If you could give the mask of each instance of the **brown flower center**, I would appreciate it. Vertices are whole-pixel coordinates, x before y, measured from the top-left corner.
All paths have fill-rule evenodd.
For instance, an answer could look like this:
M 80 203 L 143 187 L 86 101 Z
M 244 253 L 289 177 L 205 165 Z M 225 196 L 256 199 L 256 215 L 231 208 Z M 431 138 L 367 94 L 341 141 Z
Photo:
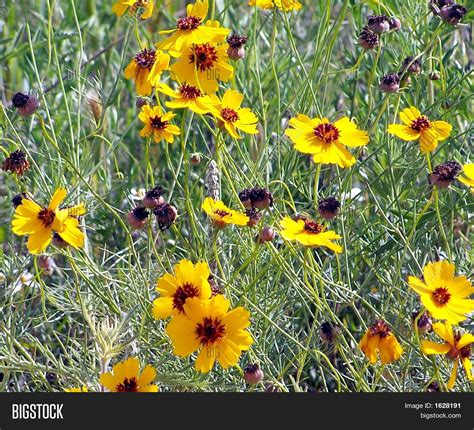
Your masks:
M 214 64 L 218 61 L 218 57 L 216 48 L 208 43 L 198 45 L 194 45 L 191 49 L 191 53 L 189 56 L 190 64 L 195 63 L 198 70 L 202 72 L 210 69 L 214 67 Z
M 181 30 L 193 30 L 200 26 L 202 22 L 202 18 L 193 16 L 188 16 L 190 17 L 181 18 L 177 20 L 177 28 Z
M 388 326 L 384 321 L 380 320 L 376 320 L 374 324 L 369 328 L 369 332 L 371 336 L 379 335 L 381 338 L 388 336 L 391 332 L 390 328 Z
M 55 217 L 55 212 L 52 210 L 47 208 L 43 208 L 38 214 L 37 216 L 41 221 L 44 227 L 48 228 L 53 224 Z
M 221 115 L 224 120 L 227 121 L 234 123 L 235 122 L 239 119 L 238 113 L 234 110 L 230 108 L 223 108 L 221 111 Z
M 436 288 L 432 294 L 433 300 L 439 305 L 444 305 L 449 302 L 451 295 L 447 289 L 445 288 Z
M 150 123 L 152 127 L 158 130 L 162 130 L 165 129 L 168 123 L 168 121 L 166 121 L 162 120 L 162 117 L 158 116 L 150 118 Z
M 194 100 L 197 98 L 202 96 L 202 92 L 197 88 L 193 86 L 186 84 L 182 84 L 179 88 L 179 92 L 184 99 L 189 100 Z
M 178 287 L 176 291 L 173 296 L 173 308 L 178 309 L 179 313 L 184 311 L 183 307 L 187 298 L 197 297 L 200 294 L 197 288 L 191 284 L 185 284 L 179 287 Z
M 155 62 L 156 56 L 156 51 L 154 50 L 148 50 L 146 47 L 144 50 L 139 53 L 135 56 L 135 61 L 138 67 L 142 68 L 151 69 Z
M 338 140 L 339 136 L 339 131 L 333 124 L 329 123 L 322 123 L 314 127 L 313 131 L 314 135 L 328 144 Z
M 413 121 L 410 127 L 414 130 L 421 133 L 422 132 L 427 129 L 430 128 L 431 124 L 427 117 L 425 116 L 421 116 Z
M 304 222 L 304 228 L 307 232 L 315 234 L 319 234 L 319 233 L 323 232 L 324 228 L 323 225 L 320 224 L 314 221 L 307 219 L 305 219 Z
M 136 378 L 132 377 L 133 378 L 125 378 L 124 381 L 116 386 L 116 391 L 119 392 L 138 392 L 138 384 Z
M 215 318 L 214 319 L 207 317 L 205 317 L 202 322 L 197 324 L 195 332 L 197 337 L 203 345 L 207 345 L 212 344 L 219 340 L 223 338 L 225 334 L 225 326 L 219 319 Z

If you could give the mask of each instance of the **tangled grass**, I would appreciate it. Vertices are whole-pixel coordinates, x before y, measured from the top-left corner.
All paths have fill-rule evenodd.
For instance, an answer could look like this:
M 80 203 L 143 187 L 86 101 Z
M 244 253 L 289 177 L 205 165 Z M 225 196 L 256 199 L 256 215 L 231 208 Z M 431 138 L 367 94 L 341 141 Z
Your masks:
M 95 391 L 100 389 L 98 376 L 124 357 L 135 356 L 157 368 L 160 391 L 425 391 L 433 381 L 447 381 L 452 365 L 441 357 L 435 359 L 422 355 L 411 313 L 420 309 L 418 296 L 407 286 L 408 275 L 420 276 L 426 262 L 449 258 L 456 266 L 457 273 L 473 277 L 473 200 L 468 188 L 455 181 L 448 190 L 429 187 L 427 176 L 435 165 L 451 160 L 472 163 L 472 45 L 472 13 L 463 18 L 464 26 L 451 26 L 432 14 L 428 4 L 417 0 L 372 2 L 348 0 L 306 1 L 299 12 L 264 11 L 247 5 L 246 1 L 215 0 L 215 18 L 236 33 L 248 35 L 245 59 L 235 63 L 235 77 L 225 85 L 239 90 L 259 120 L 259 134 L 238 141 L 218 133 L 208 118 L 179 109 L 173 122 L 181 128 L 174 143 L 148 143 L 138 135 L 141 128 L 133 82 L 125 80 L 122 72 L 138 49 L 137 36 L 150 45 L 164 38 L 157 31 L 174 27 L 176 15 L 183 12 L 184 1 L 157 0 L 152 18 L 143 22 L 127 15 L 117 18 L 106 1 L 5 0 L 0 9 L 0 85 L 3 104 L 0 116 L 0 141 L 7 154 L 18 148 L 26 153 L 32 168 L 21 177 L 0 172 L 0 209 L 2 250 L 0 256 L 0 386 L 2 391 L 61 391 L 70 386 L 86 386 Z M 244 306 L 251 314 L 252 347 L 242 355 L 238 366 L 224 371 L 218 366 L 206 375 L 194 371 L 192 358 L 176 358 L 165 330 L 166 322 L 154 320 L 151 312 L 156 280 L 182 259 L 209 262 L 216 284 L 234 306 Z M 43 259 L 28 253 L 25 240 L 11 233 L 12 197 L 26 190 L 45 203 L 58 186 L 67 186 L 70 204 L 85 202 L 87 213 L 80 222 L 87 239 L 82 250 L 48 248 L 56 267 L 51 271 Z M 289 119 L 299 113 L 333 120 L 347 115 L 371 136 L 369 145 L 354 150 L 357 163 L 348 169 L 313 163 L 310 158 L 298 153 L 284 133 Z M 341 213 L 327 225 L 342 236 L 339 256 L 324 248 L 307 249 L 279 237 L 263 246 L 254 240 L 264 225 L 279 230 L 279 220 L 297 212 L 316 217 L 318 200 L 333 195 L 342 203 Z M 276 201 L 255 229 L 230 227 L 215 233 L 200 207 L 206 196 L 213 192 L 232 208 L 240 208 L 238 192 L 251 187 L 267 187 Z M 405 142 L 387 133 L 388 124 L 397 123 L 400 110 L 411 105 L 454 126 L 451 134 L 426 158 L 416 142 Z M 149 189 L 153 183 L 164 187 L 164 197 L 178 209 L 178 218 L 169 230 L 160 231 L 152 222 L 143 230 L 132 232 L 124 217 L 135 205 L 141 188 Z M 387 321 L 405 351 L 400 360 L 386 366 L 369 364 L 357 344 L 375 319 Z M 399 17 L 403 28 L 384 35 L 375 50 L 365 50 L 356 42 L 360 31 L 373 12 Z M 378 86 L 383 76 L 400 70 L 407 56 L 420 57 L 422 70 L 394 93 L 383 93 Z M 34 116 L 19 116 L 9 102 L 17 91 L 36 93 L 41 106 Z M 242 368 L 257 361 L 265 374 L 264 382 L 252 387 L 244 382 Z M 323 343 L 319 331 L 323 321 L 340 328 L 336 341 Z M 460 372 L 455 390 L 470 390 L 466 376 Z

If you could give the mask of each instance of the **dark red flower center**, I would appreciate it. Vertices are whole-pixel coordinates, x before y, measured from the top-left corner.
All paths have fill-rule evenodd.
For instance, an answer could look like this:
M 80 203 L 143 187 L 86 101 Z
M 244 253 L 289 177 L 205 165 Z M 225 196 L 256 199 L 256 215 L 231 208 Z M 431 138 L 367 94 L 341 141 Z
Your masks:
M 202 23 L 202 19 L 201 17 L 189 16 L 190 17 L 181 18 L 177 20 L 177 28 L 181 30 L 193 30 L 200 26 Z
M 178 287 L 176 291 L 173 296 L 173 308 L 178 309 L 179 313 L 184 311 L 183 307 L 185 302 L 188 298 L 197 297 L 199 293 L 198 289 L 194 286 L 190 284 L 185 284 L 179 287 Z
M 238 113 L 234 110 L 230 108 L 223 108 L 221 111 L 221 115 L 224 120 L 227 121 L 234 123 L 235 122 L 239 119 Z
M 469 344 L 460 349 L 458 349 L 457 345 L 460 339 L 461 339 L 461 335 L 457 333 L 454 336 L 454 346 L 451 346 L 451 348 L 446 354 L 447 357 L 453 360 L 460 359 L 470 359 L 471 353 L 471 344 Z
M 150 119 L 150 123 L 152 127 L 158 130 L 162 130 L 165 129 L 168 123 L 168 121 L 164 121 L 161 116 L 156 116 L 151 118 Z
M 144 50 L 139 53 L 135 55 L 135 61 L 138 67 L 143 68 L 151 69 L 155 62 L 156 56 L 156 51 L 154 50 L 148 50 L 146 47 Z
M 430 128 L 431 124 L 427 117 L 423 116 L 421 116 L 413 121 L 410 127 L 414 130 L 421 133 L 422 132 L 427 129 Z
M 314 234 L 318 234 L 322 232 L 323 232 L 324 228 L 322 225 L 314 221 L 307 219 L 305 219 L 304 222 L 304 229 L 308 232 Z
M 218 57 L 216 48 L 208 43 L 198 45 L 194 45 L 191 49 L 191 53 L 189 56 L 190 63 L 195 63 L 198 70 L 202 72 L 210 69 L 214 67 L 214 64 L 218 61 Z
M 381 338 L 388 336 L 391 332 L 390 328 L 388 326 L 385 322 L 381 320 L 377 320 L 369 329 L 369 332 L 371 336 L 379 335 Z
M 436 288 L 432 294 L 433 300 L 439 305 L 444 305 L 449 302 L 451 295 L 447 289 L 445 288 Z
M 179 92 L 184 99 L 189 100 L 194 100 L 197 98 L 202 96 L 202 92 L 197 88 L 193 86 L 186 84 L 182 84 L 179 88 Z
M 329 123 L 322 123 L 313 128 L 313 132 L 315 136 L 322 140 L 326 143 L 331 143 L 338 140 L 339 136 L 339 131 L 333 124 Z
M 219 209 L 215 209 L 217 210 L 214 210 L 214 214 L 218 215 L 218 216 L 223 218 L 224 217 L 228 215 L 230 215 L 230 213 L 224 210 Z
M 124 381 L 116 386 L 116 391 L 119 392 L 138 392 L 138 384 L 136 378 L 132 377 L 133 378 L 125 378 Z
M 48 228 L 53 224 L 55 217 L 55 212 L 52 210 L 47 208 L 43 208 L 38 214 L 37 216 L 41 221 L 44 226 L 44 227 Z
M 197 337 L 203 345 L 207 345 L 212 344 L 219 340 L 223 338 L 225 334 L 225 326 L 219 319 L 215 318 L 213 319 L 208 317 L 204 317 L 201 323 L 197 324 L 195 332 Z

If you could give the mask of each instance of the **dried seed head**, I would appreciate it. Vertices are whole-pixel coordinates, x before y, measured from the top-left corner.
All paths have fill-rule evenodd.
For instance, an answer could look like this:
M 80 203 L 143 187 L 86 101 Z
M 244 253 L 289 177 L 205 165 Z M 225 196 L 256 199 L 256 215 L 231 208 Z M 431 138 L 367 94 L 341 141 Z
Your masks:
M 244 380 L 249 384 L 255 385 L 264 380 L 264 374 L 263 372 L 258 364 L 249 364 L 245 367 L 244 372 Z
M 429 78 L 430 80 L 435 81 L 439 80 L 440 79 L 440 75 L 439 72 L 435 71 L 434 71 L 430 73 Z
M 24 152 L 20 150 L 16 150 L 11 152 L 7 158 L 3 161 L 2 168 L 5 171 L 9 171 L 17 175 L 17 176 L 21 176 L 29 169 L 30 165 L 28 161 Z
M 206 174 L 205 180 L 205 184 L 207 191 L 207 195 L 212 198 L 216 201 L 220 200 L 220 172 L 216 162 L 213 160 L 211 160 L 208 167 Z
M 247 36 L 241 35 L 233 34 L 227 38 L 227 42 L 229 46 L 227 53 L 230 59 L 237 60 L 243 59 L 245 56 L 245 50 L 244 46 L 247 41 Z
M 456 161 L 452 160 L 445 163 L 435 166 L 432 173 L 428 175 L 428 180 L 431 186 L 436 186 L 439 188 L 448 188 L 451 183 L 455 180 L 457 175 L 461 172 L 462 166 Z
M 23 116 L 29 116 L 33 114 L 37 110 L 39 106 L 39 102 L 38 98 L 33 95 L 27 95 L 19 92 L 14 95 L 12 101 L 12 105 L 16 108 L 18 113 Z
M 136 100 L 135 104 L 138 109 L 140 109 L 144 106 L 148 104 L 147 103 L 146 99 L 142 98 L 143 97 L 138 97 Z
M 327 220 L 331 220 L 337 216 L 340 210 L 341 206 L 340 202 L 334 197 L 328 197 L 328 198 L 320 200 L 318 204 L 318 211 L 321 217 Z
M 432 381 L 428 386 L 426 391 L 429 392 L 440 392 L 440 387 L 437 381 Z
M 398 91 L 400 87 L 400 78 L 398 74 L 396 73 L 390 73 L 382 78 L 379 85 L 380 89 L 384 92 L 390 93 L 394 93 Z
M 99 124 L 102 117 L 103 110 L 103 106 L 101 101 L 100 100 L 99 96 L 95 90 L 91 90 L 87 92 L 86 97 L 87 104 L 89 108 L 94 119 L 96 125 Z
M 227 54 L 230 59 L 237 61 L 242 59 L 245 58 L 246 52 L 244 47 L 237 48 L 229 47 L 227 51 Z
M 253 188 L 251 189 L 245 189 L 239 193 L 239 198 L 243 205 L 247 208 L 255 208 L 261 210 L 266 209 L 273 205 L 273 197 L 269 190 L 264 188 Z
M 177 208 L 168 203 L 163 203 L 154 209 L 153 213 L 155 214 L 160 230 L 164 230 L 169 228 L 175 221 L 177 217 L 178 213 Z
M 157 186 L 152 189 L 146 192 L 145 195 L 144 200 L 143 198 L 142 203 L 144 207 L 149 209 L 153 209 L 162 204 L 166 202 L 162 196 L 163 192 L 163 188 L 161 186 Z
M 212 297 L 217 295 L 219 294 L 223 294 L 223 293 L 217 282 L 215 278 L 211 273 L 208 278 L 208 281 L 210 285 L 211 289 Z
M 130 226 L 134 229 L 139 229 L 143 228 L 146 224 L 148 217 L 148 211 L 143 207 L 137 207 L 130 211 L 127 215 L 127 221 Z
M 340 333 L 340 328 L 328 322 L 323 322 L 320 328 L 320 334 L 321 340 L 325 343 L 333 343 L 336 338 Z
M 358 41 L 361 46 L 365 49 L 373 49 L 378 46 L 379 42 L 379 36 L 368 28 L 369 27 L 364 27 L 361 32 L 360 32 Z
M 368 28 L 375 33 L 380 34 L 381 34 L 390 30 L 390 26 L 389 19 L 387 16 L 383 15 L 372 15 L 368 17 Z
M 50 275 L 53 273 L 56 267 L 55 261 L 52 257 L 45 255 L 41 255 L 38 259 L 38 266 L 42 269 L 43 269 L 45 274 Z
M 239 198 L 244 207 L 248 209 L 252 208 L 252 204 L 250 196 L 250 190 L 248 189 L 244 189 L 246 190 L 241 191 L 238 195 Z
M 263 215 L 253 208 L 250 208 L 245 210 L 245 214 L 249 217 L 249 221 L 247 222 L 247 226 L 249 227 L 253 227 L 257 225 L 260 221 Z
M 419 74 L 421 71 L 421 63 L 420 59 L 415 59 L 414 57 L 410 56 L 403 61 L 402 67 L 402 71 L 405 72 L 405 71 L 411 73 L 415 74 Z
M 449 24 L 454 25 L 458 25 L 461 20 L 467 12 L 467 9 L 461 5 L 453 4 L 454 5 L 446 6 L 442 7 L 439 12 L 439 15 L 443 21 Z

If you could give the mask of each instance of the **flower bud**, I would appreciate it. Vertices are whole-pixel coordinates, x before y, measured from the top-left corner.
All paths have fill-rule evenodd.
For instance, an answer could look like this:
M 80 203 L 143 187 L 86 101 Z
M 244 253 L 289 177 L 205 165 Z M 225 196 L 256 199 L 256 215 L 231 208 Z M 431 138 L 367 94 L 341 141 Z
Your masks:
M 258 364 L 249 364 L 245 367 L 244 372 L 244 378 L 247 383 L 250 384 L 254 385 L 259 383 L 259 382 L 263 381 L 264 377 L 264 374 Z
M 428 333 L 432 331 L 432 320 L 428 313 L 424 312 L 418 319 L 417 323 L 418 331 L 419 333 L 424 334 Z M 412 313 L 412 320 L 414 324 L 420 312 L 416 311 Z
M 162 204 L 166 202 L 162 196 L 163 192 L 163 188 L 161 186 L 157 186 L 152 189 L 148 191 L 145 193 L 145 197 L 143 198 L 142 203 L 144 207 L 149 209 L 153 209 Z
M 147 104 L 147 100 L 141 97 L 138 97 L 135 104 L 138 109 L 140 109 Z
M 239 60 L 245 58 L 245 50 L 244 46 L 247 41 L 247 37 L 242 35 L 233 34 L 227 38 L 227 42 L 229 46 L 227 53 L 230 59 L 235 60 Z
M 201 163 L 201 155 L 198 153 L 194 153 L 190 155 L 190 161 L 192 165 L 196 165 Z
M 440 75 L 439 72 L 435 71 L 434 71 L 430 73 L 429 78 L 430 80 L 435 81 L 439 80 L 440 79 Z
M 320 200 L 318 204 L 318 209 L 319 215 L 323 218 L 327 220 L 331 220 L 337 216 L 340 210 L 341 206 L 340 202 L 334 197 L 328 197 L 328 198 Z
M 56 267 L 55 260 L 51 257 L 46 255 L 42 255 L 38 257 L 38 265 L 47 275 L 51 275 Z
M 393 17 L 389 19 L 389 23 L 390 29 L 391 30 L 397 31 L 401 29 L 401 23 L 400 19 L 396 17 Z
M 177 217 L 178 213 L 177 208 L 168 203 L 163 203 L 154 209 L 153 213 L 155 214 L 160 230 L 164 230 L 169 228 L 175 221 Z
M 373 49 L 378 46 L 379 42 L 379 36 L 375 33 L 366 27 L 364 27 L 360 33 L 359 36 L 358 43 L 365 49 Z
M 18 113 L 23 116 L 30 116 L 37 110 L 39 106 L 39 102 L 38 98 L 32 95 L 27 95 L 19 92 L 14 95 L 12 101 L 12 105 L 16 108 Z
M 390 93 L 394 93 L 398 91 L 400 87 L 400 78 L 398 74 L 396 73 L 390 73 L 382 78 L 379 85 L 380 89 L 384 92 Z
M 267 226 L 265 227 L 264 227 L 260 233 L 259 239 L 259 243 L 264 244 L 262 243 L 270 242 L 274 240 L 276 236 L 276 232 L 275 231 L 272 227 Z
M 441 392 L 440 387 L 437 381 L 432 381 L 428 386 L 426 390 L 428 392 Z
M 377 15 L 372 15 L 368 17 L 368 28 L 375 33 L 380 34 L 381 34 L 390 30 L 390 25 L 388 17 L 384 15 L 376 16 Z
M 148 211 L 143 207 L 137 207 L 127 214 L 127 221 L 130 226 L 134 229 L 139 229 L 143 228 L 146 224 L 148 217 Z

